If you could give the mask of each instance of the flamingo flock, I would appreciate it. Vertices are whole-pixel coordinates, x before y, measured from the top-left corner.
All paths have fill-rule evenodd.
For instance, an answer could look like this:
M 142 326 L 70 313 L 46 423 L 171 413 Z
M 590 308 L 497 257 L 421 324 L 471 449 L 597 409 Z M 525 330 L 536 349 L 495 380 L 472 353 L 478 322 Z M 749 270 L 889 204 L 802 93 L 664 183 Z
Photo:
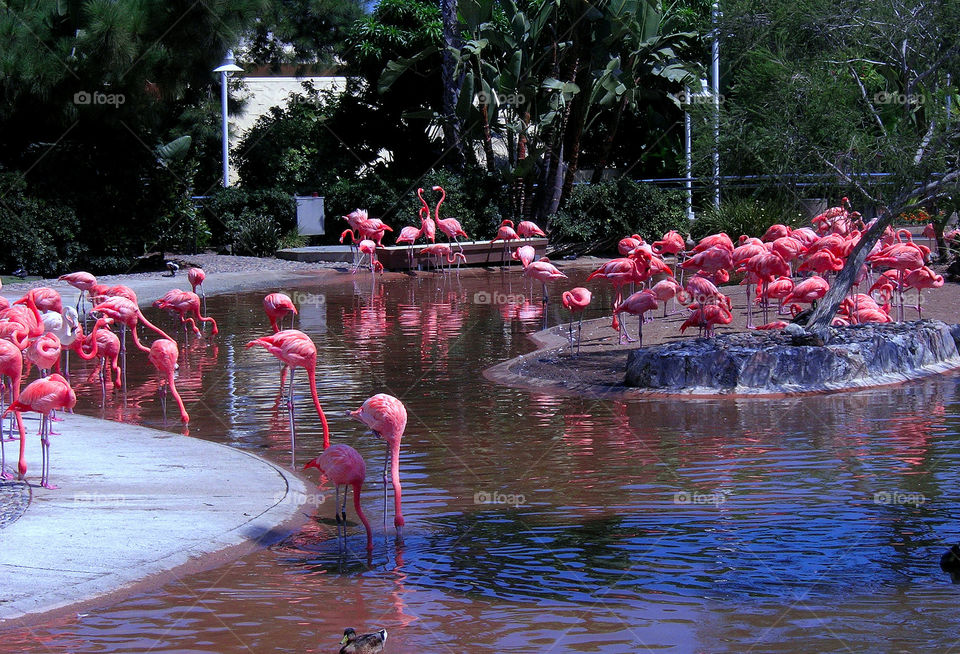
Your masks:
M 694 328 L 707 337 L 734 319 L 728 284 L 734 275 L 741 276 L 747 291 L 748 328 L 781 329 L 788 323 L 780 317 L 796 317 L 823 298 L 868 227 L 844 198 L 841 204 L 813 218 L 813 228 L 773 225 L 759 237 L 712 234 L 693 244 L 673 230 L 651 244 L 635 233 L 618 241 L 619 256 L 591 271 L 586 282 L 603 281 L 612 285 L 611 327 L 618 332 L 618 343 L 636 342 L 642 347 L 644 323 L 668 315 L 668 303 L 673 302 L 673 313 L 684 313 L 679 332 Z M 112 380 L 115 389 L 124 385 L 126 331 L 156 371 L 165 410 L 166 393 L 172 394 L 184 425 L 191 419 L 175 384 L 181 350 L 176 340 L 142 315 L 135 293 L 126 286 L 102 286 L 90 273 L 78 272 L 60 278 L 80 292 L 75 306 L 65 306 L 58 292 L 49 288 L 36 288 L 0 310 L 0 376 L 4 377 L 0 425 L 9 431 L 7 439 L 0 428 L 0 442 L 19 438 L 20 450 L 16 468 L 20 480 L 26 477 L 24 412 L 41 414 L 42 465 L 40 483 L 50 489 L 49 425 L 54 411 L 70 410 L 77 403 L 66 364 L 61 376 L 60 360 L 71 351 L 84 359 L 99 359 L 96 371 L 104 387 Z M 309 335 L 292 327 L 298 309 L 289 296 L 278 292 L 264 296 L 263 305 L 271 332 L 246 342 L 247 349 L 262 348 L 281 362 L 279 399 L 286 396 L 292 465 L 296 466 L 295 372 L 302 367 L 323 435 L 323 451 L 303 467 L 318 469 L 323 480 L 334 486 L 338 546 L 345 551 L 347 533 L 346 506 L 348 486 L 354 490 L 354 509 L 365 530 L 367 552 L 373 550 L 373 530 L 360 502 L 368 465 L 354 446 L 336 440 L 323 409 L 317 376 L 318 348 Z M 928 268 L 929 248 L 914 242 L 909 231 L 888 229 L 869 256 L 852 292 L 843 301 L 834 324 L 841 325 L 891 321 L 891 304 L 898 299 L 898 319 L 904 319 L 904 293 L 943 286 L 943 278 Z M 361 423 L 385 445 L 382 479 L 385 532 L 389 484 L 392 488 L 396 537 L 402 540 L 404 524 L 399 453 L 408 418 L 404 404 L 392 395 L 377 393 L 344 416 Z M 432 212 L 420 189 L 420 227 L 403 227 L 396 241 L 412 245 L 423 237 L 432 243 L 421 252 L 437 258 L 439 266 L 464 260 L 460 238 L 468 238 L 458 220 L 439 215 L 446 193 L 437 185 L 441 198 Z M 191 333 L 203 340 L 208 322 L 213 336 L 219 332 L 215 318 L 205 315 L 202 269 L 187 271 L 192 291 L 171 289 L 153 305 L 176 316 L 187 340 Z M 381 269 L 375 255 L 390 227 L 359 209 L 344 217 L 350 225 L 342 237 L 358 240 L 358 252 L 368 257 L 371 273 Z M 566 274 L 527 244 L 514 248 L 512 258 L 520 262 L 524 277 L 542 283 L 544 307 L 550 302 L 550 286 L 568 279 Z M 590 288 L 579 286 L 561 292 L 562 306 L 570 312 L 567 332 L 569 351 L 579 354 L 582 319 L 594 296 Z M 544 234 L 535 223 L 504 220 L 495 237 L 508 247 L 519 239 Z M 84 332 L 85 299 L 97 321 L 89 333 Z M 636 340 L 627 328 L 625 314 L 638 317 Z M 146 345 L 138 334 L 141 326 L 156 336 Z M 753 325 L 753 309 L 762 311 L 763 323 Z M 21 388 L 35 365 L 39 377 Z M 437 228 L 446 236 L 447 243 L 435 243 Z
M 460 238 L 470 239 L 459 220 L 452 217 L 441 217 L 440 210 L 447 196 L 446 191 L 440 186 L 433 186 L 431 190 L 442 195 L 432 210 L 424 195 L 424 188 L 417 188 L 416 193 L 422 205 L 418 211 L 420 226 L 407 225 L 401 228 L 395 240 L 395 245 L 407 245 L 408 264 L 412 269 L 414 262 L 414 245 L 421 239 L 430 244 L 416 252 L 418 258 L 427 258 L 434 263 L 434 267 L 444 271 L 457 262 L 457 269 L 466 259 Z M 349 227 L 340 234 L 340 243 L 349 242 L 354 249 L 354 274 L 365 264 L 372 273 L 384 270 L 376 255 L 376 250 L 382 246 L 384 231 L 394 231 L 380 219 L 370 218 L 365 209 L 357 209 L 342 218 L 348 222 Z M 532 221 L 522 221 L 514 227 L 514 221 L 503 220 L 492 242 L 503 241 L 503 261 L 510 261 L 507 257 L 510 241 L 547 235 Z M 446 237 L 447 243 L 436 243 L 437 230 Z
M 175 340 L 145 317 L 138 306 L 136 292 L 124 285 L 100 285 L 92 274 L 81 271 L 64 275 L 60 279 L 81 292 L 75 306 L 65 306 L 59 292 L 49 287 L 32 288 L 22 297 L 0 309 L 0 371 L 3 382 L 0 404 L 4 407 L 0 420 L 0 464 L 6 464 L 1 442 L 20 439 L 20 451 L 17 470 L 20 480 L 26 479 L 27 467 L 25 456 L 26 436 L 22 416 L 24 412 L 41 413 L 40 437 L 42 449 L 41 485 L 50 489 L 50 424 L 55 411 L 72 409 L 76 402 L 76 395 L 70 381 L 69 356 L 72 352 L 83 360 L 99 359 L 89 381 L 99 377 L 105 399 L 107 383 L 112 381 L 114 390 L 125 388 L 126 354 L 126 335 L 129 330 L 136 349 L 146 354 L 148 362 L 156 369 L 164 412 L 167 392 L 174 396 L 183 425 L 189 424 L 189 415 L 175 385 L 175 378 L 180 351 Z M 186 332 L 188 323 L 198 337 L 203 335 L 197 325 L 210 324 L 214 335 L 218 331 L 215 319 L 201 314 L 201 299 L 194 292 L 172 289 L 153 305 L 178 315 Z M 187 276 L 192 287 L 201 290 L 205 275 L 201 269 L 190 269 Z M 141 325 L 158 336 L 148 347 L 142 342 L 137 330 Z M 85 299 L 90 301 L 89 315 L 97 317 L 89 334 L 84 332 L 86 312 Z M 38 369 L 39 378 L 29 382 L 21 392 L 21 386 L 29 377 L 33 366 Z M 112 331 L 113 326 L 120 326 L 120 337 Z M 0 465 L 1 474 L 8 476 L 6 470 Z
M 775 223 L 761 237 L 740 236 L 736 242 L 726 233 L 712 234 L 693 244 L 673 229 L 651 244 L 635 233 L 618 241 L 619 257 L 606 262 L 590 273 L 586 281 L 605 280 L 614 290 L 611 327 L 618 332 L 618 343 L 642 341 L 642 328 L 662 302 L 665 318 L 669 301 L 685 304 L 686 318 L 680 325 L 680 333 L 697 326 L 700 335 L 711 336 L 717 326 L 730 324 L 733 319 L 732 304 L 725 285 L 735 273 L 741 275 L 747 290 L 747 327 L 751 329 L 781 329 L 788 323 L 778 317 L 786 315 L 788 320 L 801 320 L 829 291 L 832 278 L 841 270 L 869 226 L 844 197 L 840 204 L 813 218 L 813 227 L 793 227 Z M 892 300 L 897 299 L 897 320 L 904 320 L 906 295 L 917 293 L 914 306 L 922 319 L 921 291 L 942 286 L 944 279 L 928 267 L 930 249 L 915 242 L 909 230 L 888 228 L 868 256 L 852 290 L 832 322 L 836 326 L 891 321 Z M 560 275 L 539 273 L 532 254 L 517 249 L 512 256 L 524 265 L 524 275 L 543 280 L 546 303 L 546 281 L 562 279 Z M 579 288 L 562 293 L 565 307 L 582 315 L 587 305 L 573 301 L 573 292 L 583 299 L 585 289 Z M 625 325 L 623 314 L 639 316 L 638 339 L 632 338 Z M 497 236 L 506 241 L 518 237 L 510 224 L 503 224 Z M 568 328 L 569 348 L 579 350 L 579 336 L 574 340 L 572 322 Z M 754 324 L 753 315 L 756 308 L 762 313 L 762 324 Z M 869 286 L 864 293 L 858 288 L 865 282 Z M 625 297 L 624 290 L 628 285 L 632 292 Z

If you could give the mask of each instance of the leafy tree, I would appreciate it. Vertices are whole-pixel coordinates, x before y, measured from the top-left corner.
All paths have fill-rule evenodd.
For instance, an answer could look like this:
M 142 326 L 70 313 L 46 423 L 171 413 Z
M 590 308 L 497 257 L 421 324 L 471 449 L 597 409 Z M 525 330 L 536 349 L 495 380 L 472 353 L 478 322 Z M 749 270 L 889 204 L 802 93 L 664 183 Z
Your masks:
M 201 3 L 178 0 L 160 3 L 95 0 L 45 0 L 38 2 L 7 2 L 0 14 L 0 92 L 6 100 L 0 108 L 0 166 L 23 173 L 29 194 L 74 208 L 81 225 L 79 235 L 95 254 L 120 250 L 135 254 L 155 246 L 162 234 L 155 227 L 154 216 L 169 210 L 168 196 L 150 189 L 176 182 L 184 193 L 191 192 L 201 171 L 212 118 L 198 119 L 198 115 L 217 116 L 214 106 L 206 106 L 214 77 L 209 73 L 257 13 L 267 7 L 267 0 Z M 188 134 L 195 143 L 180 166 L 158 163 L 158 147 Z M 189 211 L 176 220 L 190 220 Z
M 478 145 L 463 148 L 468 157 L 482 150 L 487 171 L 500 173 L 506 182 L 513 183 L 514 215 L 533 214 L 540 218 L 551 215 L 569 194 L 583 153 L 589 146 L 591 130 L 606 124 L 609 140 L 592 160 L 604 165 L 609 159 L 623 113 L 638 109 L 642 89 L 659 83 L 661 97 L 666 101 L 666 90 L 688 76 L 692 66 L 683 65 L 679 52 L 694 35 L 662 32 L 669 24 L 654 3 L 642 1 L 590 3 L 578 0 L 545 0 L 519 3 L 512 0 L 461 0 L 458 5 L 464 44 L 455 51 L 461 81 L 455 116 L 436 116 L 441 124 L 457 119 L 463 124 L 463 137 Z M 412 57 L 391 62 L 380 86 L 385 89 L 433 52 L 425 50 Z M 531 191 L 535 186 L 539 189 L 534 199 Z
M 722 152 L 725 170 L 782 176 L 811 172 L 829 180 L 832 193 L 849 195 L 855 206 L 877 207 L 879 218 L 855 249 L 831 290 L 818 307 L 809 324 L 820 329 L 828 325 L 875 241 L 899 213 L 942 201 L 956 193 L 960 170 L 960 131 L 956 119 L 947 120 L 946 97 L 956 97 L 955 80 L 949 85 L 946 76 L 960 65 L 960 45 L 955 38 L 960 26 L 960 7 L 955 3 L 925 3 L 912 0 L 892 0 L 882 3 L 818 0 L 759 2 L 752 0 L 735 0 L 725 5 L 724 51 L 730 64 L 722 112 Z
M 276 71 L 284 64 L 296 65 L 298 74 L 316 73 L 336 66 L 338 57 L 342 56 L 347 47 L 347 37 L 352 24 L 363 17 L 364 3 L 360 0 L 272 0 L 265 11 L 258 16 L 247 37 L 246 56 L 253 63 L 268 65 Z

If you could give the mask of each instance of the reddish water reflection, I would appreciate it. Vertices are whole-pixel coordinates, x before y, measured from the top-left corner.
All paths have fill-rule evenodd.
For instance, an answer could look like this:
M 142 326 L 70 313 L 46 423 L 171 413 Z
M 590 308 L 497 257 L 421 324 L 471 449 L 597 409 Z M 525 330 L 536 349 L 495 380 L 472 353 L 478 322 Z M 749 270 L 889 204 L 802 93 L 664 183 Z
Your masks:
M 351 556 L 338 558 L 329 488 L 318 489 L 309 526 L 291 540 L 228 565 L 82 615 L 0 635 L 0 651 L 134 652 L 333 651 L 344 626 L 389 629 L 389 652 L 678 651 L 945 649 L 953 644 L 956 591 L 937 568 L 939 554 L 960 537 L 954 520 L 958 479 L 958 384 L 954 377 L 880 391 L 796 399 L 713 401 L 598 401 L 504 388 L 482 379 L 481 369 L 532 348 L 527 335 L 545 319 L 537 293 L 515 274 L 481 277 L 429 276 L 371 285 L 365 275 L 342 287 L 287 289 L 301 306 L 298 327 L 311 334 L 320 350 L 319 388 L 334 442 L 348 442 L 364 453 L 374 482 L 385 455 L 382 443 L 342 415 L 374 392 L 387 391 L 403 399 L 411 416 L 401 455 L 407 539 L 401 548 L 384 528 L 379 488 L 370 485 L 364 500 L 375 531 L 376 550 L 368 563 L 361 528 L 350 528 Z M 290 460 L 286 413 L 275 406 L 279 375 L 274 359 L 242 348 L 246 341 L 269 330 L 257 293 L 207 299 L 222 334 L 209 344 L 191 344 L 182 355 L 178 383 L 192 417 L 191 435 L 255 450 L 284 465 Z M 103 407 L 98 384 L 81 384 L 79 411 L 163 428 L 164 421 L 150 369 L 134 360 L 126 400 L 109 394 Z M 323 436 L 302 390 L 297 397 L 299 462 L 316 453 Z M 545 315 L 551 325 L 566 317 L 553 305 Z M 610 302 L 599 292 L 592 318 Z M 180 431 L 175 409 L 166 428 Z

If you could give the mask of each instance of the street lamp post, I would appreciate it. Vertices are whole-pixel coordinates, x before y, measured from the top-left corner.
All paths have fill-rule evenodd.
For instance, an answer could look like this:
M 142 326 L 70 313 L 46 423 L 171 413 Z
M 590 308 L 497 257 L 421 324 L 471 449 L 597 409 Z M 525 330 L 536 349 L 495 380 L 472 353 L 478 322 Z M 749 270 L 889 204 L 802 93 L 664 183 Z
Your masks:
M 713 101 L 713 96 L 706 79 L 700 79 L 700 90 L 696 93 L 691 93 L 689 85 L 684 88 L 684 133 L 686 176 L 685 184 L 687 200 L 687 207 L 686 212 L 688 221 L 692 222 L 696 219 L 693 207 L 692 177 L 693 173 L 692 158 L 692 127 L 690 109 L 691 104 L 700 104 Z M 715 179 L 719 173 L 715 168 Z M 716 155 L 716 148 L 713 154 Z M 715 157 L 714 164 L 717 161 Z
M 714 108 L 713 124 L 714 136 L 713 169 L 714 205 L 717 210 L 720 206 L 720 175 L 719 142 L 720 128 L 719 121 L 720 117 L 719 60 L 719 28 L 718 24 L 720 15 L 719 2 L 715 1 L 712 6 L 711 16 L 713 29 L 711 65 L 712 88 Z
M 228 78 L 231 73 L 244 71 L 243 69 L 235 64 L 232 49 L 227 52 L 221 65 L 212 71 L 216 73 L 220 73 L 221 77 L 222 130 L 222 163 L 223 167 L 222 178 L 222 183 L 223 187 L 229 187 L 229 145 L 228 122 Z

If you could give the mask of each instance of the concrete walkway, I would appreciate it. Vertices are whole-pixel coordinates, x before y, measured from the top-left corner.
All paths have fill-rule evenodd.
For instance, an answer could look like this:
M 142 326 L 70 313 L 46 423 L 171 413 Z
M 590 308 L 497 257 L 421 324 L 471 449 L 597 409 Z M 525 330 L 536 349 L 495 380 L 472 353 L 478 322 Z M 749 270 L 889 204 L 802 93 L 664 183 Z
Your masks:
M 32 620 L 40 614 L 101 603 L 166 582 L 180 575 L 211 567 L 287 536 L 307 518 L 300 505 L 307 500 L 307 487 L 296 475 L 252 454 L 223 445 L 136 426 L 67 414 L 54 428 L 61 433 L 51 438 L 51 482 L 59 486 L 55 491 L 39 487 L 40 447 L 35 419 L 27 423 L 28 480 L 32 485 L 32 500 L 25 514 L 0 532 L 0 627 Z M 16 466 L 16 445 L 7 448 Z

